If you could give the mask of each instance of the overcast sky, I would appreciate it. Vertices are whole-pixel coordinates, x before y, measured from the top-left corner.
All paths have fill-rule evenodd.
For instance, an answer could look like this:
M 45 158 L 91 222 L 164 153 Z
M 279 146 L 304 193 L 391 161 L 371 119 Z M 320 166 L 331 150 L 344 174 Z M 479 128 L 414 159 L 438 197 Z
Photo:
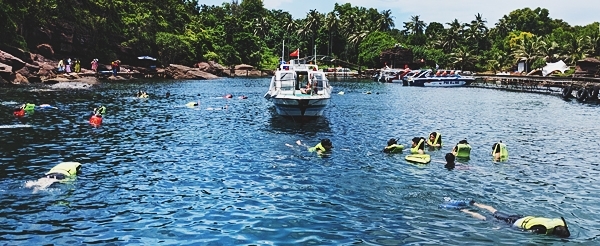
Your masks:
M 493 26 L 503 16 L 514 10 L 528 7 L 533 9 L 540 7 L 548 9 L 552 19 L 562 19 L 571 25 L 585 25 L 600 21 L 600 0 L 572 0 L 568 1 L 554 0 L 440 0 L 355 0 L 345 1 L 323 0 L 263 0 L 266 9 L 280 9 L 290 13 L 295 19 L 304 18 L 309 10 L 314 9 L 321 13 L 327 13 L 332 11 L 335 3 L 350 3 L 354 6 L 360 6 L 368 8 L 375 8 L 381 11 L 391 9 L 397 29 L 403 29 L 403 22 L 409 21 L 411 16 L 418 15 L 425 23 L 434 22 L 447 23 L 456 18 L 461 22 L 470 22 L 478 12 L 488 22 L 488 26 Z M 221 6 L 223 2 L 231 2 L 222 0 L 199 0 L 201 4 Z M 244 0 L 237 0 L 241 3 Z

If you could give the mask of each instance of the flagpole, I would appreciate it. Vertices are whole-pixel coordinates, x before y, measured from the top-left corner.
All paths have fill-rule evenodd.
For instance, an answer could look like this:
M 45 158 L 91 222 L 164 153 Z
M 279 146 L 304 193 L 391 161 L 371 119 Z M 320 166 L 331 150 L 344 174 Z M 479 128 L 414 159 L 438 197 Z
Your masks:
M 285 61 L 285 54 L 284 56 L 285 52 L 285 39 L 283 39 L 282 46 L 282 61 Z

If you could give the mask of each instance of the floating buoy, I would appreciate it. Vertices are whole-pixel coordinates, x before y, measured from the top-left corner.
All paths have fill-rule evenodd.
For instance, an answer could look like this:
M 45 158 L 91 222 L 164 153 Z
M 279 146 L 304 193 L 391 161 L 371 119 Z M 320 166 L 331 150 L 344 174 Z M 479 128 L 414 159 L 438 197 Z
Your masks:
M 344 95 L 345 94 L 344 91 L 341 91 L 337 93 L 340 95 Z
M 23 109 L 18 109 L 20 110 L 15 110 L 13 113 L 14 116 L 17 117 L 23 117 L 25 114 L 25 110 Z
M 90 119 L 90 121 L 89 119 L 90 124 L 95 125 L 101 125 L 102 123 L 102 118 L 101 116 L 93 115 Z
M 412 162 L 423 164 L 426 164 L 430 162 L 430 155 L 426 154 L 413 154 L 405 156 L 405 160 Z

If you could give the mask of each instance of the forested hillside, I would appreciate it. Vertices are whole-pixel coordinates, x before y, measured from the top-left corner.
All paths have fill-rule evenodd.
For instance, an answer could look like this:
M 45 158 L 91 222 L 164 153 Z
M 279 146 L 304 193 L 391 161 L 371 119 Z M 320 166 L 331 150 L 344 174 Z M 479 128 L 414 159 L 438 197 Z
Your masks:
M 471 22 L 462 23 L 448 15 L 448 23 L 427 22 L 417 15 L 405 20 L 394 20 L 390 10 L 380 10 L 336 3 L 331 12 L 326 13 L 310 10 L 303 19 L 295 19 L 286 11 L 265 9 L 262 0 L 226 1 L 220 6 L 199 5 L 197 0 L 22 0 L 16 1 L 0 0 L 0 50 L 11 46 L 35 52 L 39 44 L 48 44 L 53 48 L 55 58 L 78 57 L 85 59 L 99 58 L 104 61 L 119 59 L 125 62 L 134 62 L 137 56 L 145 55 L 156 56 L 163 64 L 174 63 L 188 65 L 202 61 L 213 60 L 226 65 L 245 63 L 264 69 L 273 69 L 282 53 L 281 48 L 284 39 L 286 44 L 285 56 L 298 47 L 302 54 L 313 54 L 315 45 L 317 54 L 328 55 L 366 67 L 381 67 L 384 63 L 379 58 L 380 51 L 398 44 L 413 50 L 414 59 L 424 59 L 441 67 L 496 71 L 511 68 L 518 59 L 526 60 L 531 68 L 562 59 L 570 65 L 587 56 L 600 56 L 600 28 L 598 22 L 583 26 L 572 26 L 561 20 L 551 18 L 548 10 L 542 8 L 514 10 L 498 20 L 489 20 L 474 11 Z M 394 21 L 404 25 L 395 26 Z

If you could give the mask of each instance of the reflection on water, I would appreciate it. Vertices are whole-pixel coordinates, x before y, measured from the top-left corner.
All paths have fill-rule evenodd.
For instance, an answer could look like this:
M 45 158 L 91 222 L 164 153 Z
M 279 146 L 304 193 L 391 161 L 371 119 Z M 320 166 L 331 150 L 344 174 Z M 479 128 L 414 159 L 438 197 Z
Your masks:
M 438 207 L 445 197 L 460 199 L 471 198 L 510 213 L 551 217 L 565 216 L 572 233 L 569 243 L 597 244 L 600 198 L 594 195 L 599 188 L 600 169 L 594 160 L 600 159 L 597 151 L 600 132 L 596 107 L 562 100 L 557 97 L 471 88 L 419 88 L 371 82 L 334 82 L 334 95 L 322 118 L 306 122 L 296 122 L 277 115 L 271 103 L 263 98 L 269 79 L 224 79 L 212 81 L 143 81 L 113 82 L 82 89 L 11 88 L 0 92 L 0 214 L 4 219 L 0 226 L 0 241 L 6 244 L 132 244 L 149 245 L 166 244 L 229 245 L 252 244 L 286 244 L 461 245 L 467 243 L 478 245 L 505 244 L 563 244 L 560 239 L 520 232 L 494 220 L 478 221 L 456 210 L 445 210 Z M 440 150 L 427 150 L 433 161 L 427 165 L 410 164 L 403 159 L 407 153 L 385 154 L 381 152 L 389 138 L 398 138 L 399 143 L 409 147 L 412 137 L 426 137 L 432 131 L 442 132 L 444 145 Z M 54 184 L 48 189 L 35 193 L 24 186 L 27 181 L 38 179 L 53 166 L 62 161 L 77 161 L 83 164 L 83 172 L 72 185 Z M 465 139 L 472 145 L 471 158 L 450 171 L 443 167 L 444 156 L 460 140 Z M 23 102 L 52 105 L 58 109 L 43 109 L 21 119 L 12 116 L 12 107 Z M 312 147 L 322 138 L 330 138 L 335 146 L 330 156 L 324 158 L 294 143 L 298 140 Z M 494 162 L 490 154 L 492 144 L 500 140 L 507 145 L 511 157 L 505 162 Z M 101 127 L 91 127 L 88 121 L 91 110 L 99 104 L 107 106 L 107 113 Z M 149 99 L 134 98 L 138 90 L 148 91 Z M 197 107 L 186 107 L 190 101 L 200 101 Z

